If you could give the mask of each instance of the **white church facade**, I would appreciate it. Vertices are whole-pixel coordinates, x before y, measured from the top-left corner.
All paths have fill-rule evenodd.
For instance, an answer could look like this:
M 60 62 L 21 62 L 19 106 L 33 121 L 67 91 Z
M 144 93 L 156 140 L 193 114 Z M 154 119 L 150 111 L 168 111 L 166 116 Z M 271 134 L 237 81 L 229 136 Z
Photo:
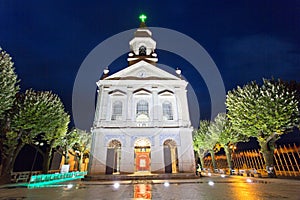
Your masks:
M 140 26 L 136 31 L 133 38 L 129 43 L 130 49 L 128 56 L 128 66 L 122 70 L 111 75 L 106 71 L 103 76 L 97 83 L 98 88 L 97 101 L 94 121 L 92 129 L 93 139 L 89 167 L 89 175 L 108 174 L 157 173 L 190 173 L 195 171 L 195 163 L 192 142 L 192 128 L 190 120 L 186 88 L 188 83 L 178 74 L 171 74 L 161 69 L 156 66 L 158 59 L 155 51 L 157 43 L 153 40 L 151 31 L 147 27 L 143 21 Z

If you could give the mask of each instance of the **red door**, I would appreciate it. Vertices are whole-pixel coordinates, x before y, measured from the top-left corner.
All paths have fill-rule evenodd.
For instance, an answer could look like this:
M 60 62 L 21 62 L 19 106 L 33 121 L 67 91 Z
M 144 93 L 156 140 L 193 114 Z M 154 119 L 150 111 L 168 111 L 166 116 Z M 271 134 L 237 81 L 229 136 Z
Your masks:
M 136 152 L 136 171 L 150 171 L 150 163 L 149 152 Z

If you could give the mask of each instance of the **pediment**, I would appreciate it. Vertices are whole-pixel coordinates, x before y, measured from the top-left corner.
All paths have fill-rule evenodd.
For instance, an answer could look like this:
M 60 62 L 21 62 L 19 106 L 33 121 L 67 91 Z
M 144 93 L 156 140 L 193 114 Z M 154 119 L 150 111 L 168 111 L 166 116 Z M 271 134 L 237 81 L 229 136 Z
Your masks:
M 159 96 L 173 96 L 174 94 L 175 93 L 169 90 L 164 90 L 158 93 Z
M 123 69 L 105 78 L 104 80 L 181 80 L 180 78 L 153 65 L 143 60 L 139 62 L 138 62 Z
M 136 90 L 132 93 L 135 95 L 150 95 L 151 93 L 152 92 L 143 88 L 140 89 Z
M 126 95 L 126 92 L 124 92 L 120 90 L 117 89 L 117 90 L 110 91 L 108 94 L 114 96 L 122 96 Z

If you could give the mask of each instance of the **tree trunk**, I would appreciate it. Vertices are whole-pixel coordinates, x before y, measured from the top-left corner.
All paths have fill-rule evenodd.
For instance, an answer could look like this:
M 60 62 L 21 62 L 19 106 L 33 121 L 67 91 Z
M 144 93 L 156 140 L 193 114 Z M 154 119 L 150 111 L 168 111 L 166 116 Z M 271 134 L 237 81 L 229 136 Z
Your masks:
M 203 170 L 204 166 L 204 156 L 202 155 L 200 156 L 201 170 Z
M 69 164 L 69 159 L 68 146 L 66 146 L 64 152 L 65 150 L 65 154 L 64 157 L 65 155 L 65 160 L 64 164 L 67 165 Z
M 5 167 L 9 165 L 9 159 L 11 158 L 3 158 L 2 161 L 3 166 L 2 164 L 2 166 L 0 180 L 0 185 L 2 184 L 6 184 L 10 183 L 11 177 L 11 171 L 13 170 L 6 170 L 10 168 Z
M 203 157 L 204 152 L 202 152 L 199 150 L 197 151 L 198 157 L 200 160 L 201 170 L 203 170 L 204 166 L 204 158 L 203 160 L 204 155 Z
M 7 184 L 11 183 L 11 174 L 9 173 L 5 173 L 1 175 L 0 178 L 0 185 Z
M 276 142 L 272 139 L 268 142 L 263 141 L 259 142 L 259 143 L 261 147 L 261 152 L 263 155 L 265 163 L 266 170 L 267 170 L 269 178 L 270 177 L 276 177 L 276 175 L 274 165 L 274 161 L 273 159 L 275 146 L 274 142 Z
M 209 150 L 211 156 L 213 167 L 213 171 L 214 173 L 216 168 L 217 169 L 215 158 L 214 150 Z
M 230 174 L 231 176 L 232 172 L 232 166 L 233 168 L 232 163 L 232 156 L 231 158 L 232 151 L 226 144 L 224 147 L 225 155 L 226 153 L 227 162 Z
M 47 147 L 45 153 L 43 155 L 43 168 L 42 172 L 43 174 L 47 174 L 49 170 L 50 163 L 51 157 L 51 153 L 52 149 L 51 147 Z
M 80 153 L 78 164 L 78 171 L 80 172 L 81 171 L 81 167 L 83 158 L 83 153 Z
M 17 156 L 24 145 L 25 144 L 19 144 L 11 149 L 10 150 L 9 156 L 8 154 L 6 158 L 3 158 L 2 163 L 2 167 L 0 179 L 0 183 L 10 183 L 11 178 L 11 174 L 13 171 L 14 164 Z

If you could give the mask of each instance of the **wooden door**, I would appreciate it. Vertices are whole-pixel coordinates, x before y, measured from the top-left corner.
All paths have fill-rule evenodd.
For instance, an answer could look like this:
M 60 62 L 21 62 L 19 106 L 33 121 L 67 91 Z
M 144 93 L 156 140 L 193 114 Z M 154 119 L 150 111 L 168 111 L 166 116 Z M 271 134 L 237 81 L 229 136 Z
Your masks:
M 136 152 L 136 171 L 150 171 L 150 158 L 149 156 L 150 152 Z
M 165 145 L 164 148 L 164 159 L 165 169 L 165 173 L 172 173 L 172 165 L 171 152 L 170 147 L 167 145 Z
M 106 166 L 106 174 L 113 174 L 114 170 L 115 162 L 114 164 L 115 160 L 115 149 L 113 148 L 108 148 L 107 151 Z

